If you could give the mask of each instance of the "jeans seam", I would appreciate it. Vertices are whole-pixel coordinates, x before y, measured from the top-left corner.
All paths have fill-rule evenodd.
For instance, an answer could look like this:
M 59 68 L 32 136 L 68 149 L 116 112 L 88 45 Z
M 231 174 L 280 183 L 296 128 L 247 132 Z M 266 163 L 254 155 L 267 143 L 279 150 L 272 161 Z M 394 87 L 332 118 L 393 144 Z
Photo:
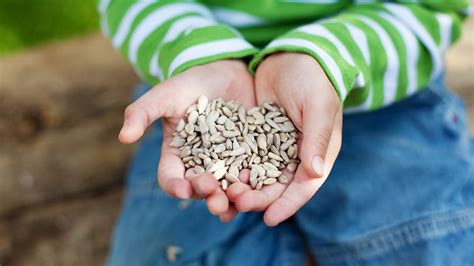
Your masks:
M 323 246 L 314 247 L 317 251 L 318 258 L 328 262 L 339 262 L 344 260 L 357 258 L 357 259 L 373 257 L 423 240 L 440 237 L 454 233 L 467 228 L 474 227 L 474 208 L 468 208 L 460 210 L 448 212 L 423 218 L 387 229 L 370 235 L 351 243 L 347 243 L 337 246 Z

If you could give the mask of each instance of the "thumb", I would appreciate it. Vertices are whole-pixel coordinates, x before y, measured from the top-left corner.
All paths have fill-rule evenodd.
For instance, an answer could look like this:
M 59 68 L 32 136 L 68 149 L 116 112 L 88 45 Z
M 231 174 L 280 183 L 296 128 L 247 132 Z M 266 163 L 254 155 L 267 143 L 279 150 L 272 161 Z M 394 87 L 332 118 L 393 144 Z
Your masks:
M 338 110 L 339 104 L 338 102 L 334 103 L 331 99 L 331 97 L 325 98 L 323 94 L 316 96 L 308 97 L 305 102 L 303 113 L 303 138 L 300 156 L 305 172 L 309 174 L 312 177 L 322 177 L 325 175 L 324 170 L 326 155 L 333 131 L 335 118 Z M 322 102 L 321 99 L 325 99 Z
M 175 106 L 172 100 L 176 95 L 177 91 L 165 82 L 156 86 L 127 107 L 124 114 L 124 123 L 119 135 L 119 140 L 123 143 L 128 144 L 136 142 L 144 133 L 148 126 L 158 119 L 163 116 L 172 116 L 175 112 Z

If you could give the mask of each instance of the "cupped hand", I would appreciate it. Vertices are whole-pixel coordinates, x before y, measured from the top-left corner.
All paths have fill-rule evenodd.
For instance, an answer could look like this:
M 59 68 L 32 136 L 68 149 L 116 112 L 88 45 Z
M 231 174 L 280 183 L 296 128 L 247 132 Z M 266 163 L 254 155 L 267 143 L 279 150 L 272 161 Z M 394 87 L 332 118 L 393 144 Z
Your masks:
M 264 220 L 267 225 L 274 226 L 289 218 L 307 202 L 311 199 L 324 182 L 330 172 L 339 152 L 341 144 L 342 118 L 342 108 L 336 92 L 326 75 L 316 60 L 308 55 L 296 53 L 281 53 L 269 56 L 258 67 L 255 79 L 256 95 L 258 104 L 271 101 L 286 109 L 288 117 L 292 120 L 299 132 L 298 153 L 301 162 L 294 173 L 285 172 L 291 181 L 286 184 L 277 183 L 270 186 L 266 186 L 261 190 L 251 190 L 240 184 L 232 185 L 227 192 L 229 198 L 234 201 L 238 211 L 265 211 Z
M 235 216 L 237 212 L 234 206 L 230 204 L 225 192 L 221 190 L 215 178 L 209 174 L 205 174 L 185 179 L 185 167 L 179 156 L 179 150 L 169 146 L 175 129 L 180 119 L 184 117 L 188 107 L 196 103 L 199 96 L 204 95 L 211 99 L 220 97 L 226 100 L 234 99 L 243 104 L 246 109 L 255 105 L 255 94 L 253 77 L 249 74 L 245 63 L 238 60 L 223 60 L 203 65 L 193 67 L 157 85 L 126 108 L 123 127 L 119 135 L 119 140 L 126 144 L 135 142 L 141 138 L 148 126 L 161 117 L 163 118 L 163 142 L 158 171 L 158 182 L 163 191 L 174 197 L 185 199 L 192 197 L 198 199 L 205 198 L 210 212 L 220 216 L 222 221 L 226 221 Z

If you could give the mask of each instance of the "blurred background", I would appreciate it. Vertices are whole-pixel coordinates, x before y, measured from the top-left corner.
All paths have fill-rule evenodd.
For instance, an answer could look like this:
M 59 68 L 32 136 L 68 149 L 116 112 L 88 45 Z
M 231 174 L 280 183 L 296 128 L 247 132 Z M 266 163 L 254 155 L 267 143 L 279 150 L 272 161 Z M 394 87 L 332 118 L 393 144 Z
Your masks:
M 133 147 L 119 144 L 116 137 L 121 125 L 123 110 L 129 101 L 132 90 L 138 81 L 131 68 L 113 49 L 107 40 L 98 32 L 98 19 L 94 0 L 0 0 L 0 265 L 102 265 L 106 256 L 114 222 L 117 217 L 121 203 L 123 178 Z M 470 114 L 470 130 L 474 133 L 474 19 L 470 18 L 465 25 L 464 36 L 447 55 L 448 84 L 450 88 L 460 94 L 466 101 Z

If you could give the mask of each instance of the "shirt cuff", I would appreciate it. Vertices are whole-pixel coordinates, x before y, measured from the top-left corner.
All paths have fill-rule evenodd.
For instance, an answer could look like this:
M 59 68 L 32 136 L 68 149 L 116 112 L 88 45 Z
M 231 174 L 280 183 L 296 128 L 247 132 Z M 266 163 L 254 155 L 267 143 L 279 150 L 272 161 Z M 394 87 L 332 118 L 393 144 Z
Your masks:
M 249 66 L 250 73 L 255 73 L 259 63 L 263 61 L 266 56 L 276 53 L 282 52 L 305 53 L 317 60 L 331 82 L 337 93 L 341 103 L 342 104 L 353 87 L 360 86 L 356 83 L 360 80 L 360 72 L 355 66 L 351 65 L 341 57 L 336 49 L 323 43 L 318 42 L 318 40 L 297 32 L 291 32 L 273 41 L 264 49 L 254 57 Z

